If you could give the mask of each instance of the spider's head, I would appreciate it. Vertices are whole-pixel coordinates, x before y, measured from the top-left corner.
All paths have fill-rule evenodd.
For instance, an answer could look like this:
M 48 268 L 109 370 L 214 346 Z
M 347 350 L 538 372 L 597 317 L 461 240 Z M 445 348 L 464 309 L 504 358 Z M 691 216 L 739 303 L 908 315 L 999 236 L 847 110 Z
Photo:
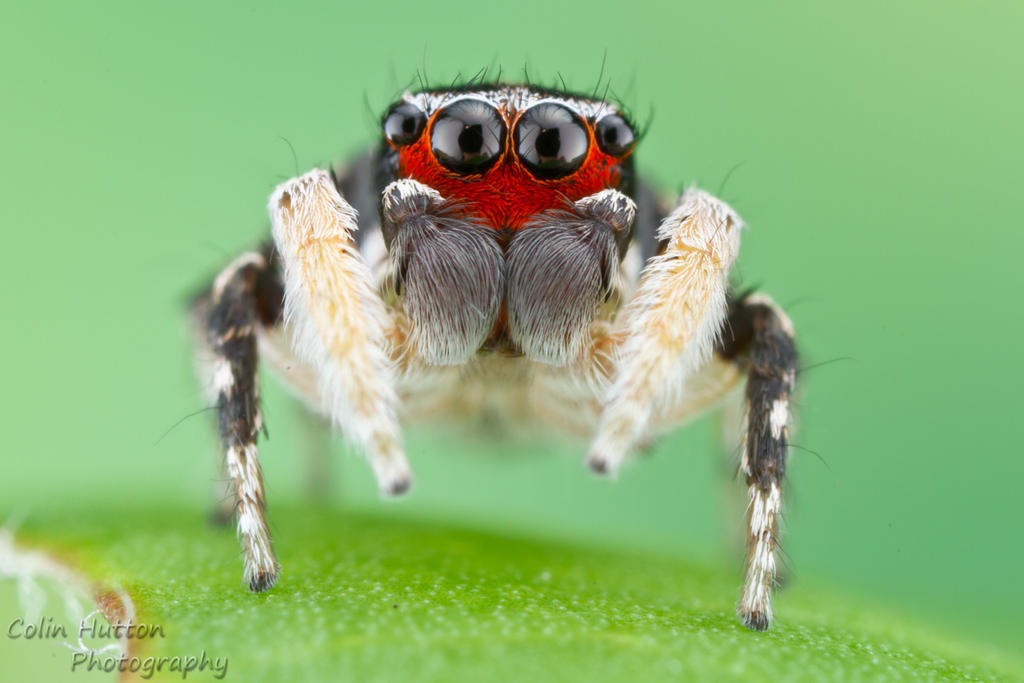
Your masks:
M 537 214 L 612 187 L 630 195 L 632 152 L 636 135 L 623 114 L 613 105 L 601 100 L 523 86 L 495 85 L 453 90 L 437 90 L 406 94 L 388 109 L 382 120 L 385 162 L 390 179 L 410 178 L 430 186 L 447 199 L 464 204 L 496 228 L 516 230 Z

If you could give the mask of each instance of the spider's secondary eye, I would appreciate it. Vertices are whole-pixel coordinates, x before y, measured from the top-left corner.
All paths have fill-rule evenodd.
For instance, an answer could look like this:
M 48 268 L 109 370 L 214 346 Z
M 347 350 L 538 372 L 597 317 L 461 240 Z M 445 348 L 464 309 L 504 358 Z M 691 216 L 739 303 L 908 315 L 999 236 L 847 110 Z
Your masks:
M 549 102 L 539 104 L 526 111 L 515 128 L 515 146 L 520 159 L 533 175 L 540 178 L 551 179 L 563 177 L 577 170 L 585 158 L 589 144 L 588 135 L 583 122 L 573 111 L 559 104 Z
M 431 141 L 433 153 L 439 162 L 450 170 L 464 174 L 482 173 L 498 159 L 503 151 L 506 129 L 503 119 L 493 107 L 482 101 L 471 99 L 463 99 L 453 103 L 440 112 L 432 126 Z
M 596 126 L 596 135 L 600 149 L 610 155 L 618 157 L 627 153 L 632 147 L 635 140 L 634 132 L 622 117 L 615 114 L 609 114 L 600 119 Z
M 394 106 L 385 118 L 383 125 L 384 133 L 388 140 L 397 145 L 402 146 L 412 143 L 418 139 L 426 123 L 425 113 L 412 104 L 406 102 Z

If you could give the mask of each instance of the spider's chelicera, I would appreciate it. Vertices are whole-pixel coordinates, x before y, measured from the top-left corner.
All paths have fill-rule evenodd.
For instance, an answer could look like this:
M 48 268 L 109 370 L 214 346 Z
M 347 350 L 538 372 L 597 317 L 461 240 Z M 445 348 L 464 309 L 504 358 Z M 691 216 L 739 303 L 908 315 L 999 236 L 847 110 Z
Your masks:
M 381 145 L 337 174 L 316 169 L 278 186 L 269 201 L 273 240 L 230 263 L 194 305 L 209 371 L 244 557 L 244 579 L 253 592 L 271 589 L 279 573 L 269 534 L 256 439 L 262 427 L 257 384 L 257 351 L 313 410 L 332 421 L 367 457 L 383 494 L 400 495 L 412 485 L 398 421 L 440 411 L 468 416 L 498 404 L 509 420 L 545 422 L 591 439 L 586 462 L 595 473 L 614 474 L 632 449 L 730 396 L 746 377 L 741 467 L 749 489 L 747 563 L 738 616 L 750 629 L 765 630 L 772 621 L 771 595 L 796 358 L 793 329 L 785 314 L 764 295 L 731 291 L 727 277 L 738 252 L 742 220 L 727 204 L 696 188 L 685 191 L 669 209 L 634 174 L 635 129 L 614 103 L 530 86 L 497 85 L 407 93 L 383 115 Z

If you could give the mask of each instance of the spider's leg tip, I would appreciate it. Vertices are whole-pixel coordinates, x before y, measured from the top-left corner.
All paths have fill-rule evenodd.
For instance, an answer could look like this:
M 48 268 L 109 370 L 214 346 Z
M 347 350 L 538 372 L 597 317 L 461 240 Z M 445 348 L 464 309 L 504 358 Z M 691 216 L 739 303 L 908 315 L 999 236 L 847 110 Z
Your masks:
M 594 473 L 601 476 L 610 477 L 615 475 L 615 469 L 610 459 L 599 452 L 593 452 L 587 456 L 586 465 Z
M 384 495 L 388 497 L 399 497 L 404 495 L 410 490 L 412 483 L 412 478 L 407 476 L 398 478 L 388 483 L 383 490 Z
M 752 631 L 761 632 L 767 631 L 771 624 L 771 619 L 769 615 L 761 611 L 756 610 L 748 612 L 740 610 L 739 615 L 741 621 L 744 626 Z
M 260 570 L 254 572 L 248 580 L 248 587 L 251 593 L 261 593 L 270 590 L 276 583 L 278 576 L 278 570 Z
M 412 486 L 413 478 L 411 470 L 404 456 L 400 453 L 392 454 L 385 456 L 376 455 L 370 458 L 380 495 L 384 498 L 397 498 L 407 493 Z
M 403 468 L 402 470 L 392 473 L 386 473 L 378 479 L 378 485 L 380 493 L 384 498 L 392 499 L 401 497 L 408 493 L 412 486 L 413 482 L 412 474 L 408 470 Z

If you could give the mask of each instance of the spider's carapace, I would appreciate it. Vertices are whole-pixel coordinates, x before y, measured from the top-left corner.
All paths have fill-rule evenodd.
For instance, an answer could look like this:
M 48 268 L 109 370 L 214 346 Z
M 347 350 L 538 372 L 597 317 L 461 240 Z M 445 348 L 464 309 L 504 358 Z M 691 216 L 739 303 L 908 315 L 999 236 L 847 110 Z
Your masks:
M 520 87 L 502 87 L 491 90 L 471 91 L 441 91 L 411 94 L 391 108 L 384 118 L 385 144 L 391 151 L 394 177 L 412 179 L 432 187 L 451 202 L 459 203 L 497 229 L 519 230 L 541 212 L 561 207 L 605 189 L 628 189 L 632 173 L 633 129 L 618 110 L 606 102 L 577 97 L 548 97 L 541 91 Z

